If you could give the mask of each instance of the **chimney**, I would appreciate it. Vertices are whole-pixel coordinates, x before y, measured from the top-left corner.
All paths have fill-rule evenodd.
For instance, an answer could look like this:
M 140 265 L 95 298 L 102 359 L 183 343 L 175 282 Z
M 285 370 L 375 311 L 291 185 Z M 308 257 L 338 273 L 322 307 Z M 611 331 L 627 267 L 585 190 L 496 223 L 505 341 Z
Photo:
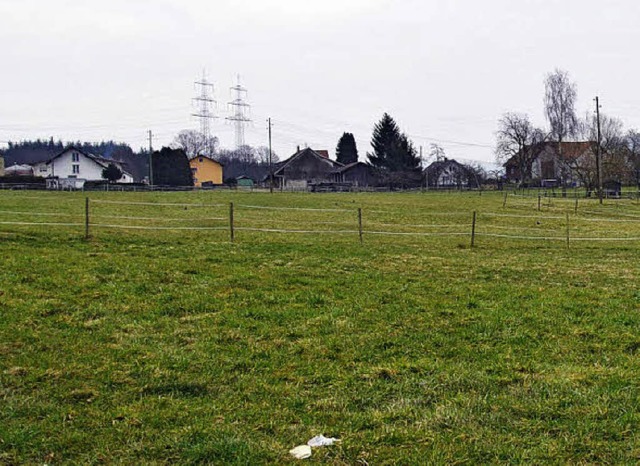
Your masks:
M 297 148 L 297 152 L 300 152 L 300 145 L 298 145 Z

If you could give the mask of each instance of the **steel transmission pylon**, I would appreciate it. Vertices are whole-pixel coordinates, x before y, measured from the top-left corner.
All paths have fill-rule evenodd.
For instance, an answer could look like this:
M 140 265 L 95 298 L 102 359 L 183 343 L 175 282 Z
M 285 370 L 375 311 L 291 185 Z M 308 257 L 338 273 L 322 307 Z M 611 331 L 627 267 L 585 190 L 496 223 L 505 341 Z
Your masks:
M 200 125 L 200 131 L 204 139 L 205 147 L 209 147 L 209 141 L 211 136 L 210 127 L 210 122 L 217 117 L 214 112 L 217 103 L 213 96 L 214 94 L 214 85 L 207 80 L 206 73 L 204 71 L 202 79 L 194 83 L 198 94 L 193 100 L 197 109 L 195 113 L 192 113 L 193 116 L 199 119 Z M 211 154 L 203 154 L 206 155 L 213 155 Z
M 231 115 L 225 119 L 234 122 L 235 128 L 235 137 L 236 149 L 239 150 L 245 145 L 245 125 L 252 120 L 247 116 L 250 106 L 245 100 L 248 92 L 246 88 L 242 87 L 240 80 L 240 76 L 238 74 L 237 84 L 229 89 L 235 94 L 235 99 L 228 103 L 231 109 Z

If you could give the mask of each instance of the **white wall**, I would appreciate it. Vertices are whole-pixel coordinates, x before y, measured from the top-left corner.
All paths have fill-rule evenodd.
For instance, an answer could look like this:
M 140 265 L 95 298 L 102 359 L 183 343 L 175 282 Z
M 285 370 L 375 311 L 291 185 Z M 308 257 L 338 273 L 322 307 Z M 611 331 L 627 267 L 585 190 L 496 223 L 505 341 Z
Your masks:
M 80 152 L 70 149 L 50 162 L 50 176 L 56 176 L 60 178 L 66 178 L 73 177 L 88 180 L 101 180 L 104 167 Z M 78 164 L 79 168 L 79 173 L 73 173 L 73 166 Z M 77 153 L 79 157 L 77 162 L 73 162 L 73 153 Z

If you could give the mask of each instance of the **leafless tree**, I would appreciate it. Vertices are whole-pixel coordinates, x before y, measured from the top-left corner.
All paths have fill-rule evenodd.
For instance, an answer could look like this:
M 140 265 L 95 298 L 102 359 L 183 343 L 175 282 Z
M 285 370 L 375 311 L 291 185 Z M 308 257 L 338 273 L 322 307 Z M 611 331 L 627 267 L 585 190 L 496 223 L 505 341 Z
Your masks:
M 499 163 L 505 163 L 510 160 L 517 167 L 519 174 L 519 182 L 523 183 L 530 180 L 532 175 L 532 165 L 539 153 L 541 144 L 546 140 L 546 136 L 543 131 L 535 127 L 530 121 L 528 115 L 513 113 L 505 113 L 499 121 L 499 128 L 497 132 L 497 136 L 496 157 Z
M 623 133 L 623 124 L 620 119 L 601 114 L 600 118 L 601 134 L 602 175 L 604 180 L 628 181 L 631 175 L 628 153 L 629 153 L 628 142 Z M 596 157 L 598 134 L 596 117 L 588 112 L 584 119 L 578 122 L 575 134 L 582 139 L 591 143 L 592 149 L 586 152 L 579 157 L 565 158 L 564 163 L 573 173 L 577 175 L 583 185 L 588 189 L 596 189 L 598 181 Z
M 199 155 L 204 155 L 209 157 L 213 157 L 217 154 L 218 138 L 214 136 L 207 139 L 201 132 L 193 130 L 183 130 L 178 133 L 172 144 L 172 148 L 176 149 L 177 148 L 183 149 L 190 159 Z
M 550 138 L 554 141 L 559 143 L 559 150 L 560 156 L 562 142 L 575 135 L 577 128 L 577 120 L 575 110 L 575 103 L 577 96 L 576 85 L 570 79 L 568 72 L 558 69 L 553 72 L 548 74 L 545 80 L 545 95 L 544 99 L 545 113 L 547 119 L 550 127 Z

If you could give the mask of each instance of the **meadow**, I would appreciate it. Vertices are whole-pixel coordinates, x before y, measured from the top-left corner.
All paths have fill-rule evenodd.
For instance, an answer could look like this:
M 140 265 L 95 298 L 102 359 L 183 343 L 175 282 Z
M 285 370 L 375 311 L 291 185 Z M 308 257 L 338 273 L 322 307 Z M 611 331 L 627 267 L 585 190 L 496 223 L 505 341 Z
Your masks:
M 310 464 L 637 464 L 640 460 L 640 264 L 640 205 L 634 200 L 588 200 L 544 199 L 502 194 L 381 193 L 317 194 L 218 192 L 170 193 L 55 193 L 0 191 L 0 464 L 297 464 L 287 451 L 319 434 L 341 438 L 340 444 L 314 450 Z M 90 197 L 90 238 L 85 238 L 85 197 Z M 229 203 L 234 202 L 234 242 L 230 242 Z M 474 248 L 470 248 L 473 212 L 477 218 Z M 362 208 L 362 244 L 357 209 Z

